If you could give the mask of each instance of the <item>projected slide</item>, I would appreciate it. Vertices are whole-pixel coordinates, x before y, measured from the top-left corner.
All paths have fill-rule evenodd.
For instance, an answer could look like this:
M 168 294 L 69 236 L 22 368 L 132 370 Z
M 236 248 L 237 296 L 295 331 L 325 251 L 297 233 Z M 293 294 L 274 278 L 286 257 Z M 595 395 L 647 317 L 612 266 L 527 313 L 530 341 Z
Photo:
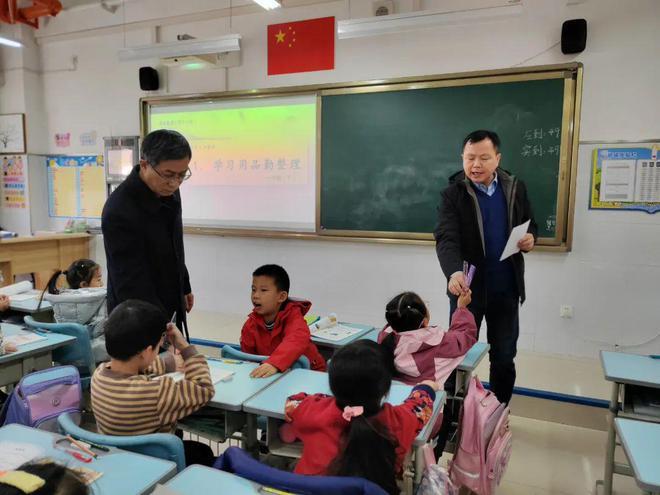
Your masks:
M 261 98 L 150 107 L 150 130 L 173 129 L 182 133 L 190 142 L 193 154 L 190 166 L 193 176 L 181 186 L 184 222 L 189 225 L 286 230 L 315 230 L 316 146 L 316 96 L 298 96 L 294 97 Z

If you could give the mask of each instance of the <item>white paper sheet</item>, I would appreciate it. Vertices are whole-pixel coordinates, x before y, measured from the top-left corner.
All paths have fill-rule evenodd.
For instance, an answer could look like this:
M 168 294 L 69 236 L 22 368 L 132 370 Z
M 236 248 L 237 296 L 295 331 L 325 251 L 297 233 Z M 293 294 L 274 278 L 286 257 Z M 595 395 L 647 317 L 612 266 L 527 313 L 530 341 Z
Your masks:
M 362 329 L 339 324 L 331 327 L 313 331 L 312 336 L 326 340 L 335 342 L 340 341 L 355 334 L 360 332 Z
M 36 299 L 37 295 L 28 293 L 20 293 L 22 294 L 11 295 L 10 297 L 10 301 L 13 302 L 19 302 L 34 299 Z
M 34 444 L 8 441 L 0 441 L 0 471 L 14 470 L 23 464 L 37 458 L 43 457 L 45 453 L 44 449 Z
M 234 374 L 234 372 L 213 367 L 210 367 L 211 380 L 213 384 L 223 381 L 228 381 Z M 161 376 L 167 376 L 171 378 L 176 382 L 181 381 L 184 377 L 184 372 L 170 372 Z
M 8 335 L 4 336 L 4 343 L 13 343 L 16 347 L 24 345 L 43 340 L 47 340 L 45 336 L 39 335 L 32 332 L 19 331 L 18 333 L 12 335 Z
M 33 286 L 31 282 L 27 281 L 23 281 L 18 283 L 13 284 L 0 288 L 0 293 L 5 295 L 10 296 L 33 290 Z
M 500 262 L 501 261 L 520 251 L 517 245 L 520 240 L 524 237 L 528 230 L 530 220 L 513 228 L 500 258 Z

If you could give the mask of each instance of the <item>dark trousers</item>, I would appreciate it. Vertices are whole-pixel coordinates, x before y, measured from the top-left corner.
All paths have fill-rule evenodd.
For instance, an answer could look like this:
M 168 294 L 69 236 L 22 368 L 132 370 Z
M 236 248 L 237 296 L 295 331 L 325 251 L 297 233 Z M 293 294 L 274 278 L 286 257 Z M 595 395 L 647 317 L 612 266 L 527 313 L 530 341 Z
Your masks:
M 514 361 L 517 351 L 517 342 L 519 334 L 519 319 L 518 315 L 519 301 L 518 296 L 506 295 L 488 295 L 486 305 L 481 304 L 477 301 L 473 301 L 468 307 L 475 317 L 478 333 L 484 317 L 487 325 L 487 340 L 490 345 L 489 357 L 490 361 L 490 387 L 500 402 L 509 403 L 512 395 L 516 377 L 516 371 Z M 450 316 L 454 312 L 457 306 L 457 297 L 450 297 Z
M 189 466 L 193 464 L 197 464 L 205 466 L 212 467 L 216 459 L 216 457 L 209 445 L 200 442 L 189 440 L 183 440 L 184 452 L 185 456 L 186 466 Z M 175 433 L 179 438 L 183 438 L 183 433 L 181 430 L 177 429 Z

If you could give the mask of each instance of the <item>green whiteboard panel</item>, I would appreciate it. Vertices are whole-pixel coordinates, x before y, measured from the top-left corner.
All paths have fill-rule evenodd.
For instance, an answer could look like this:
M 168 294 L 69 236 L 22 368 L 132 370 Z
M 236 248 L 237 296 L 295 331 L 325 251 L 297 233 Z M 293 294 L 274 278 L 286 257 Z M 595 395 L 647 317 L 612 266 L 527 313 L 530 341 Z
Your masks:
M 460 153 L 463 138 L 474 129 L 496 130 L 502 141 L 500 166 L 526 182 L 541 237 L 556 237 L 561 133 L 564 102 L 564 78 L 549 79 L 418 89 L 328 95 L 322 96 L 320 223 L 321 230 L 346 232 L 431 233 L 437 221 L 437 208 L 441 192 L 448 184 L 448 177 L 463 168 Z

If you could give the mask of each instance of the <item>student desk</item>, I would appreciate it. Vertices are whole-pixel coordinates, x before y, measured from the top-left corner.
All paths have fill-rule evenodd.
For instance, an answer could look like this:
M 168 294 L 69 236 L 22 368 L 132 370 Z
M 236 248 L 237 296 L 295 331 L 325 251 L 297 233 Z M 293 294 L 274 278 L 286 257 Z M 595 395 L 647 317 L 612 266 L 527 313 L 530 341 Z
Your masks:
M 196 495 L 203 494 L 224 493 L 234 495 L 257 495 L 262 493 L 259 485 L 236 475 L 208 467 L 199 465 L 193 465 L 188 467 L 164 485 L 182 495 Z
M 638 485 L 647 494 L 660 494 L 660 424 L 621 418 L 616 418 L 614 422 L 617 435 L 621 440 L 624 450 L 633 470 L 635 479 Z
M 616 434 L 615 421 L 617 417 L 621 417 L 649 422 L 660 423 L 660 416 L 641 414 L 629 406 L 630 392 L 634 386 L 660 390 L 660 360 L 651 358 L 647 356 L 613 352 L 601 351 L 601 361 L 606 381 L 612 382 L 612 390 L 610 406 L 610 418 L 606 451 L 604 479 L 602 483 L 605 495 L 612 495 L 613 473 L 631 475 L 630 467 L 613 461 L 616 447 Z M 601 481 L 597 481 L 597 485 L 601 485 Z
M 137 495 L 151 492 L 156 484 L 169 479 L 176 473 L 176 465 L 172 462 L 112 448 L 109 453 L 99 453 L 98 457 L 88 464 L 79 461 L 59 448 L 55 448 L 55 442 L 64 436 L 15 424 L 11 424 L 0 428 L 0 441 L 5 441 L 32 444 L 41 447 L 44 451 L 44 457 L 51 458 L 70 467 L 86 467 L 104 474 L 91 485 L 92 493 L 105 494 Z M 73 451 L 67 442 L 60 443 Z
M 17 352 L 6 354 L 0 356 L 0 386 L 8 385 L 12 385 L 20 381 L 23 376 L 31 372 L 48 368 L 52 366 L 52 350 L 59 347 L 66 345 L 75 341 L 75 337 L 68 336 L 54 333 L 44 333 L 45 340 L 41 340 L 36 342 L 19 346 Z M 1 327 L 5 336 L 17 334 L 23 328 L 19 326 L 2 322 Z
M 220 419 L 216 418 L 207 423 L 207 428 L 202 427 L 203 423 L 194 416 L 189 420 L 185 419 L 179 422 L 183 429 L 194 434 L 198 434 L 215 441 L 223 442 L 236 432 L 241 431 L 243 427 L 247 425 L 246 437 L 241 439 L 246 449 L 252 451 L 257 443 L 257 434 L 256 417 L 250 417 L 243 412 L 243 403 L 281 377 L 279 373 L 267 378 L 252 378 L 248 375 L 261 363 L 257 363 L 228 359 L 206 357 L 210 368 L 217 368 L 230 371 L 234 373 L 229 381 L 215 383 L 215 394 L 206 407 L 225 410 L 224 421 L 219 423 Z
M 333 352 L 337 349 L 342 347 L 355 341 L 364 338 L 366 334 L 374 330 L 374 326 L 349 323 L 345 322 L 339 322 L 339 324 L 358 329 L 360 330 L 352 335 L 341 340 L 335 341 L 328 340 L 323 338 L 317 337 L 312 334 L 311 340 L 319 347 L 328 348 Z
M 298 448 L 294 444 L 282 445 L 278 440 L 277 423 L 271 419 L 284 420 L 284 409 L 286 398 L 299 392 L 331 394 L 327 373 L 301 369 L 294 369 L 285 374 L 278 380 L 245 402 L 243 406 L 244 411 L 253 415 L 262 415 L 269 418 L 268 427 L 268 437 L 269 445 L 275 445 L 276 449 L 272 453 L 289 456 L 299 457 Z M 432 417 L 416 438 L 413 444 L 415 451 L 415 482 L 419 483 L 422 475 L 423 457 L 419 451 L 430 439 L 431 433 L 441 411 L 445 398 L 445 391 L 437 391 Z M 393 404 L 401 404 L 409 394 L 412 387 L 393 380 L 387 401 Z
M 50 302 L 43 300 L 39 308 L 39 300 L 41 295 L 40 291 L 35 290 L 28 293 L 23 293 L 18 295 L 28 294 L 32 295 L 31 299 L 18 300 L 14 300 L 12 295 L 10 298 L 10 310 L 11 310 L 32 315 L 45 313 L 50 314 L 52 313 L 52 306 Z

